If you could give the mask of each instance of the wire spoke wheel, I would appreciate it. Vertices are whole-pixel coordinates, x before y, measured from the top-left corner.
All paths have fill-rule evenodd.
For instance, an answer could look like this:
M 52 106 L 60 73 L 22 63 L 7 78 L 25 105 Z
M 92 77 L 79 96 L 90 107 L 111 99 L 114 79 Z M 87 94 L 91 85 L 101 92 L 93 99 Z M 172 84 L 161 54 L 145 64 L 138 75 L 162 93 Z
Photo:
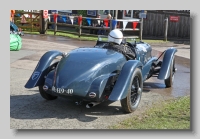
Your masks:
M 141 70 L 137 68 L 134 72 L 131 79 L 131 83 L 126 98 L 122 99 L 121 101 L 121 105 L 124 111 L 128 113 L 130 113 L 136 110 L 140 102 L 142 93 L 143 85 L 142 79 L 142 75 Z
M 133 83 L 131 87 L 131 105 L 133 106 L 137 103 L 137 99 L 140 94 L 140 91 L 139 80 L 138 76 L 136 76 L 133 81 Z

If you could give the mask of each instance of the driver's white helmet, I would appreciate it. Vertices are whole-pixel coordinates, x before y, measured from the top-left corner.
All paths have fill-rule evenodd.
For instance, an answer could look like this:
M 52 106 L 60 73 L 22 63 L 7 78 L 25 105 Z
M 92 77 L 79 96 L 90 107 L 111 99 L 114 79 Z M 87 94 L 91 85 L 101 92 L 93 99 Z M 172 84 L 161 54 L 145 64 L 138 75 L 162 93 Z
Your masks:
M 118 29 L 115 29 L 111 31 L 108 35 L 108 42 L 113 42 L 114 43 L 121 44 L 123 37 L 123 36 L 122 32 Z

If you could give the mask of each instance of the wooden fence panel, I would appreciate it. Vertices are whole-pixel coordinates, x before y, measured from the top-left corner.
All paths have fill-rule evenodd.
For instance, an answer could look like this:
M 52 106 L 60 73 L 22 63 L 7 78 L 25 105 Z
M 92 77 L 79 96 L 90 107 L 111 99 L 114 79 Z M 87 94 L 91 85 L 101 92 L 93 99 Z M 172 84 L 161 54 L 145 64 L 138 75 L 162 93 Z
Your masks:
M 82 25 L 83 21 L 80 25 L 76 24 L 62 23 L 57 23 L 57 17 L 56 20 L 53 22 L 48 22 L 48 24 L 53 24 L 54 26 L 54 35 L 56 35 L 56 32 L 69 32 L 65 30 L 69 29 L 67 28 L 64 29 L 64 28 L 57 30 L 56 28 L 59 26 L 70 27 L 75 28 L 73 29 L 77 31 L 72 34 L 79 34 L 79 38 L 81 35 L 90 36 L 98 36 L 95 34 L 91 34 L 87 32 L 83 32 L 83 29 L 88 30 L 92 29 L 95 30 L 104 30 L 106 31 L 104 35 L 103 36 L 107 37 L 107 33 L 108 33 L 113 29 L 112 26 L 112 19 L 109 19 L 110 25 L 110 27 L 98 27 L 92 26 Z M 124 26 L 116 27 L 120 30 L 125 34 L 127 34 L 123 36 L 125 37 L 123 38 L 140 38 L 142 41 L 142 34 L 138 35 L 129 34 L 128 32 L 137 32 L 141 31 L 141 28 L 142 27 L 133 29 L 132 25 L 131 23 L 131 28 L 126 26 L 126 27 L 124 30 L 123 27 Z M 134 18 L 136 19 L 117 19 L 118 24 L 120 22 L 127 21 L 128 23 L 137 22 L 140 24 L 142 23 L 142 20 L 138 19 Z M 104 19 L 95 18 L 87 17 L 82 17 L 82 22 L 84 19 L 89 18 L 92 20 L 101 20 L 103 21 Z M 48 28 L 44 30 L 51 30 L 53 29 Z M 74 18 L 79 18 L 79 16 L 74 16 Z M 48 15 L 52 15 L 54 14 L 50 14 Z M 78 30 L 75 29 L 78 28 Z M 58 13 L 57 15 L 59 15 Z M 67 14 L 66 16 L 68 16 Z
M 143 26 L 144 30 L 143 31 L 143 36 L 161 37 L 165 36 L 164 35 L 165 29 L 165 20 L 167 16 L 168 18 L 168 37 L 183 38 L 189 38 L 190 36 L 190 16 L 186 15 L 180 15 L 182 14 L 176 15 L 171 14 L 167 13 L 163 13 L 149 12 L 147 14 L 147 19 L 144 19 Z M 169 19 L 170 15 L 174 16 L 178 16 L 180 17 L 178 22 L 171 22 Z
M 168 19 L 168 32 L 167 36 L 172 38 L 190 38 L 190 16 L 185 14 L 180 14 L 155 12 L 148 12 L 147 15 L 147 19 L 143 19 L 143 28 L 142 32 L 143 36 L 162 37 L 164 38 L 165 30 L 165 22 L 166 16 Z M 15 17 L 15 24 L 19 27 L 23 29 L 23 30 L 36 31 L 40 32 L 41 28 L 41 13 L 31 12 L 20 12 L 16 11 L 16 15 L 18 12 L 21 16 L 22 15 L 28 14 L 32 16 L 28 18 L 26 24 L 22 25 L 20 21 L 21 21 L 21 18 L 19 17 Z M 169 19 L 170 15 L 174 16 L 178 16 L 180 17 L 178 22 L 171 22 Z M 61 23 L 58 23 L 55 25 L 66 26 L 77 28 L 78 25 L 74 25 Z M 127 33 L 130 32 L 130 35 L 132 31 L 127 26 L 126 29 Z M 88 26 L 88 27 L 83 26 L 83 28 L 90 29 L 91 27 Z M 120 19 L 119 20 L 118 22 L 122 22 L 124 20 Z M 54 24 L 54 22 L 49 22 L 49 24 Z M 134 31 L 140 30 L 139 28 Z M 97 28 L 92 28 L 94 29 L 99 29 Z M 97 19 L 92 19 L 95 20 Z
M 20 17 L 15 17 L 14 19 L 14 23 L 20 28 L 24 31 L 27 31 L 25 30 L 35 32 L 40 32 L 40 27 L 41 13 L 37 12 L 28 12 L 16 11 L 16 15 L 19 14 L 20 14 Z M 22 16 L 25 16 L 28 15 L 28 17 L 25 17 L 26 23 L 23 23 L 21 22 Z

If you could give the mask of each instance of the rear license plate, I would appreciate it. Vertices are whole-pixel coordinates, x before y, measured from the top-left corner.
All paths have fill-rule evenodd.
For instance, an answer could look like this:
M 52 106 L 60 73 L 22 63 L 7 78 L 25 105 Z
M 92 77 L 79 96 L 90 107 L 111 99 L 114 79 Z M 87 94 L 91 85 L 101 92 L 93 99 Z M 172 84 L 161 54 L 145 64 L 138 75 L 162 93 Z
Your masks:
M 65 94 L 72 95 L 73 93 L 73 89 L 67 89 L 61 88 L 57 88 L 53 86 L 52 89 L 53 92 L 60 94 Z

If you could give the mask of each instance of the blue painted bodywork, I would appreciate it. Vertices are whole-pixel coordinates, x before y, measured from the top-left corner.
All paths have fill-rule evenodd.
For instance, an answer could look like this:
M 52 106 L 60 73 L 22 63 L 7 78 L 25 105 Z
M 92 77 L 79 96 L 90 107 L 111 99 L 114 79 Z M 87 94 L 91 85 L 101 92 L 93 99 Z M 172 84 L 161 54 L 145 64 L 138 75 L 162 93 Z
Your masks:
M 169 70 L 170 72 L 170 66 L 172 62 L 174 56 L 177 51 L 177 49 L 171 48 L 169 49 L 167 49 L 163 58 L 163 63 L 165 63 L 161 65 L 161 68 L 159 73 L 158 78 L 159 79 L 163 80 L 168 78 L 170 73 Z
M 66 55 L 59 51 L 50 51 L 44 54 L 41 58 L 35 70 L 25 86 L 27 88 L 32 88 L 36 86 L 41 86 L 45 85 L 49 87 L 48 88 L 47 93 L 57 96 L 65 97 L 77 100 L 83 101 L 87 101 L 100 102 L 104 100 L 106 96 L 110 96 L 106 99 L 113 101 L 121 100 L 127 96 L 129 85 L 130 87 L 131 79 L 132 75 L 136 68 L 141 69 L 143 82 L 149 78 L 154 74 L 154 70 L 152 70 L 152 65 L 156 65 L 158 62 L 158 58 L 151 55 L 152 48 L 148 43 L 138 42 L 134 47 L 136 54 L 136 58 L 132 60 L 127 60 L 125 56 L 118 52 L 112 50 L 104 49 L 100 47 L 88 48 L 81 48 L 75 49 L 70 52 Z M 174 48 L 166 50 L 160 70 L 158 72 L 159 74 L 158 79 L 165 79 L 169 76 L 168 72 L 172 58 L 177 50 Z M 50 72 L 47 70 L 51 63 L 57 56 L 62 56 L 56 68 Z M 58 88 L 65 89 L 63 90 L 73 89 L 73 94 L 66 94 L 68 93 L 59 94 L 51 90 L 54 88 Z M 89 97 L 89 93 L 94 92 L 96 93 L 96 97 L 93 98 Z M 98 46 L 102 46 L 101 44 L 97 43 Z
M 110 78 L 116 75 L 117 71 L 120 71 L 125 63 L 126 63 L 126 58 L 121 54 L 117 52 L 110 50 L 98 48 L 81 48 L 73 50 L 69 53 L 67 57 L 62 58 L 62 59 L 59 63 L 55 72 L 55 78 L 48 78 L 48 80 L 52 80 L 53 86 L 57 88 L 73 89 L 73 96 L 80 97 L 78 98 L 83 98 L 87 97 L 89 92 L 96 92 L 98 95 L 95 100 L 97 101 L 100 99 L 105 87 L 105 86 Z
M 120 73 L 117 81 L 115 85 L 109 98 L 108 99 L 112 101 L 120 100 L 126 97 L 127 96 L 129 85 L 130 87 L 131 79 L 132 75 L 136 68 L 138 68 L 142 69 L 142 63 L 140 61 L 136 60 L 130 60 L 126 62 L 122 69 Z
M 62 53 L 59 51 L 49 51 L 47 52 L 42 56 L 37 65 L 33 73 L 28 81 L 25 86 L 25 88 L 34 88 L 32 87 L 43 85 L 44 83 L 45 78 L 44 77 L 47 73 L 48 68 L 53 60 L 58 56 L 62 56 Z M 37 76 L 37 78 L 32 78 L 35 76 L 33 75 Z M 35 74 L 36 72 L 38 74 L 36 75 Z

